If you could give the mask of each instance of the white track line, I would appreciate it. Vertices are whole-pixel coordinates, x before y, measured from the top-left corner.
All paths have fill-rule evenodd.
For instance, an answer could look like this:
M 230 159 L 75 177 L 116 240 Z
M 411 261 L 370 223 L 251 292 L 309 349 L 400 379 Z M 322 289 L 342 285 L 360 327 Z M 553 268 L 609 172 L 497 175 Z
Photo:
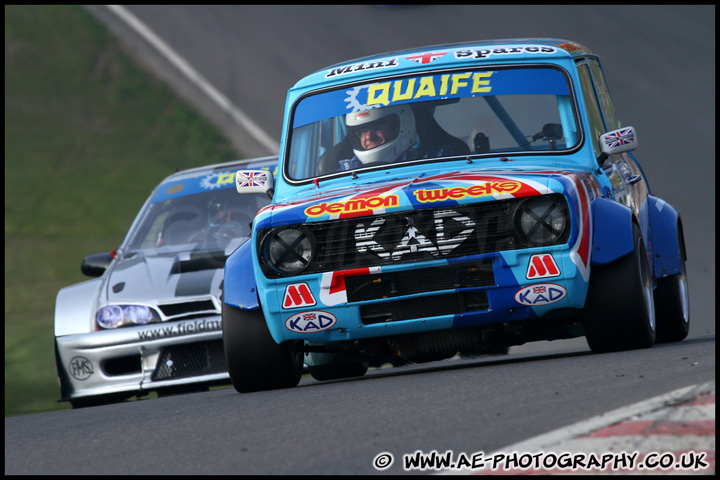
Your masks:
M 577 438 L 603 427 L 631 419 L 640 416 L 653 418 L 656 414 L 669 415 L 668 408 L 672 406 L 695 398 L 703 393 L 714 392 L 716 383 L 712 381 L 701 385 L 692 385 L 643 401 L 592 417 L 588 419 L 505 447 L 497 451 L 485 456 L 485 458 L 491 458 L 497 453 L 520 452 L 562 451 L 572 446 L 574 451 L 596 451 L 600 446 L 605 451 L 609 451 L 607 439 Z M 663 445 L 663 439 L 645 439 L 632 437 L 628 440 L 634 441 L 636 447 L 638 441 L 643 440 L 648 442 L 646 446 L 663 450 L 671 449 L 672 445 Z M 690 436 L 696 447 L 715 449 L 714 437 L 703 438 Z M 484 469 L 472 471 L 466 468 L 465 470 L 445 471 L 439 473 L 440 475 L 455 474 L 481 473 Z M 715 409 L 714 405 L 705 409 L 690 409 L 694 418 L 698 411 L 702 413 L 712 413 L 713 419 Z M 629 449 L 631 445 L 619 445 L 623 448 Z
M 530 439 L 504 448 L 500 452 L 517 451 L 538 451 L 562 442 L 568 439 L 589 433 L 599 428 L 626 420 L 638 415 L 655 411 L 680 402 L 691 399 L 700 394 L 714 389 L 714 381 L 699 386 L 695 385 L 686 387 L 646 400 L 602 414 L 593 417 L 589 419 Z
M 153 46 L 172 64 L 218 106 L 229 115 L 236 123 L 273 154 L 277 154 L 280 146 L 246 114 L 230 102 L 231 101 L 217 90 L 184 59 L 179 55 L 147 26 L 129 11 L 121 5 L 107 5 L 107 8 L 134 30 Z

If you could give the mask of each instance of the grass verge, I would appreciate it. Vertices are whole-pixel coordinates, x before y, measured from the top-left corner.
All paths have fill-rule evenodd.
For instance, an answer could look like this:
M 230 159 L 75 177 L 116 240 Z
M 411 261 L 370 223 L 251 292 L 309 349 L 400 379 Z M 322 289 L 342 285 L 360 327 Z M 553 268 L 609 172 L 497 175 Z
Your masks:
M 164 83 L 140 69 L 122 50 L 117 40 L 82 7 L 54 5 L 34 6 L 5 5 L 5 416 L 70 408 L 68 404 L 55 402 L 59 395 L 53 352 L 55 296 L 60 288 L 88 279 L 80 273 L 80 262 L 86 254 L 113 249 L 121 242 L 132 220 L 153 187 L 173 170 L 242 158 L 216 128 L 176 96 Z

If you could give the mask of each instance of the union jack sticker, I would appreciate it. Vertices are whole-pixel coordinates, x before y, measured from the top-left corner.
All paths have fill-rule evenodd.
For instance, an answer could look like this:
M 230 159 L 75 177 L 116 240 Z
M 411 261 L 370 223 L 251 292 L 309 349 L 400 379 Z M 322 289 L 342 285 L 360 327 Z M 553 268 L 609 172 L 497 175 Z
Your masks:
M 255 187 L 264 187 L 268 179 L 267 172 L 257 171 L 238 171 L 236 179 L 238 188 Z
M 424 65 L 430 63 L 435 60 L 444 56 L 447 52 L 442 51 L 438 52 L 427 52 L 420 54 L 406 57 L 407 59 Z
M 613 148 L 624 145 L 631 144 L 636 142 L 635 133 L 633 128 L 623 128 L 603 135 L 603 140 L 608 148 Z

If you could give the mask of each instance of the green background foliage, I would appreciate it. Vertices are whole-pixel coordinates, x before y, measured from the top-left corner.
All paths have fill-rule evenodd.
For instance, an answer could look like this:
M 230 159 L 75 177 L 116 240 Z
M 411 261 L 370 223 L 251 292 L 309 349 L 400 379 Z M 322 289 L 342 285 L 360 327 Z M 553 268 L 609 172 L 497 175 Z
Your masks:
M 216 128 L 176 96 L 164 83 L 139 68 L 121 47 L 118 41 L 81 6 L 9 6 L 5 5 L 5 416 L 69 408 L 66 402 L 58 403 L 59 391 L 54 360 L 54 300 L 60 288 L 88 279 L 79 272 L 83 256 L 117 247 L 148 194 L 157 183 L 175 170 L 242 158 Z

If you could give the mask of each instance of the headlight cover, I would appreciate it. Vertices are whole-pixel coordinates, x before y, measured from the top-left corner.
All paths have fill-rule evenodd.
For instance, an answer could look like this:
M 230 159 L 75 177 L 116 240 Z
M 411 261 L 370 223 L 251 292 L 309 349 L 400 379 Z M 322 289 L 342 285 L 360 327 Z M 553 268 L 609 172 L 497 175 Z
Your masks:
M 569 226 L 569 213 L 566 204 L 548 196 L 540 196 L 529 199 L 518 206 L 515 216 L 515 223 L 517 231 L 530 246 L 547 246 L 559 243 L 567 238 L 566 232 Z
M 285 275 L 297 275 L 309 266 L 315 254 L 316 240 L 310 230 L 302 226 L 289 226 L 272 230 L 265 237 L 262 244 L 262 256 L 266 264 L 279 273 Z
M 161 321 L 159 314 L 153 308 L 143 305 L 108 305 L 100 308 L 96 314 L 96 326 L 100 329 L 111 329 L 128 326 L 143 325 L 150 323 L 156 323 Z

